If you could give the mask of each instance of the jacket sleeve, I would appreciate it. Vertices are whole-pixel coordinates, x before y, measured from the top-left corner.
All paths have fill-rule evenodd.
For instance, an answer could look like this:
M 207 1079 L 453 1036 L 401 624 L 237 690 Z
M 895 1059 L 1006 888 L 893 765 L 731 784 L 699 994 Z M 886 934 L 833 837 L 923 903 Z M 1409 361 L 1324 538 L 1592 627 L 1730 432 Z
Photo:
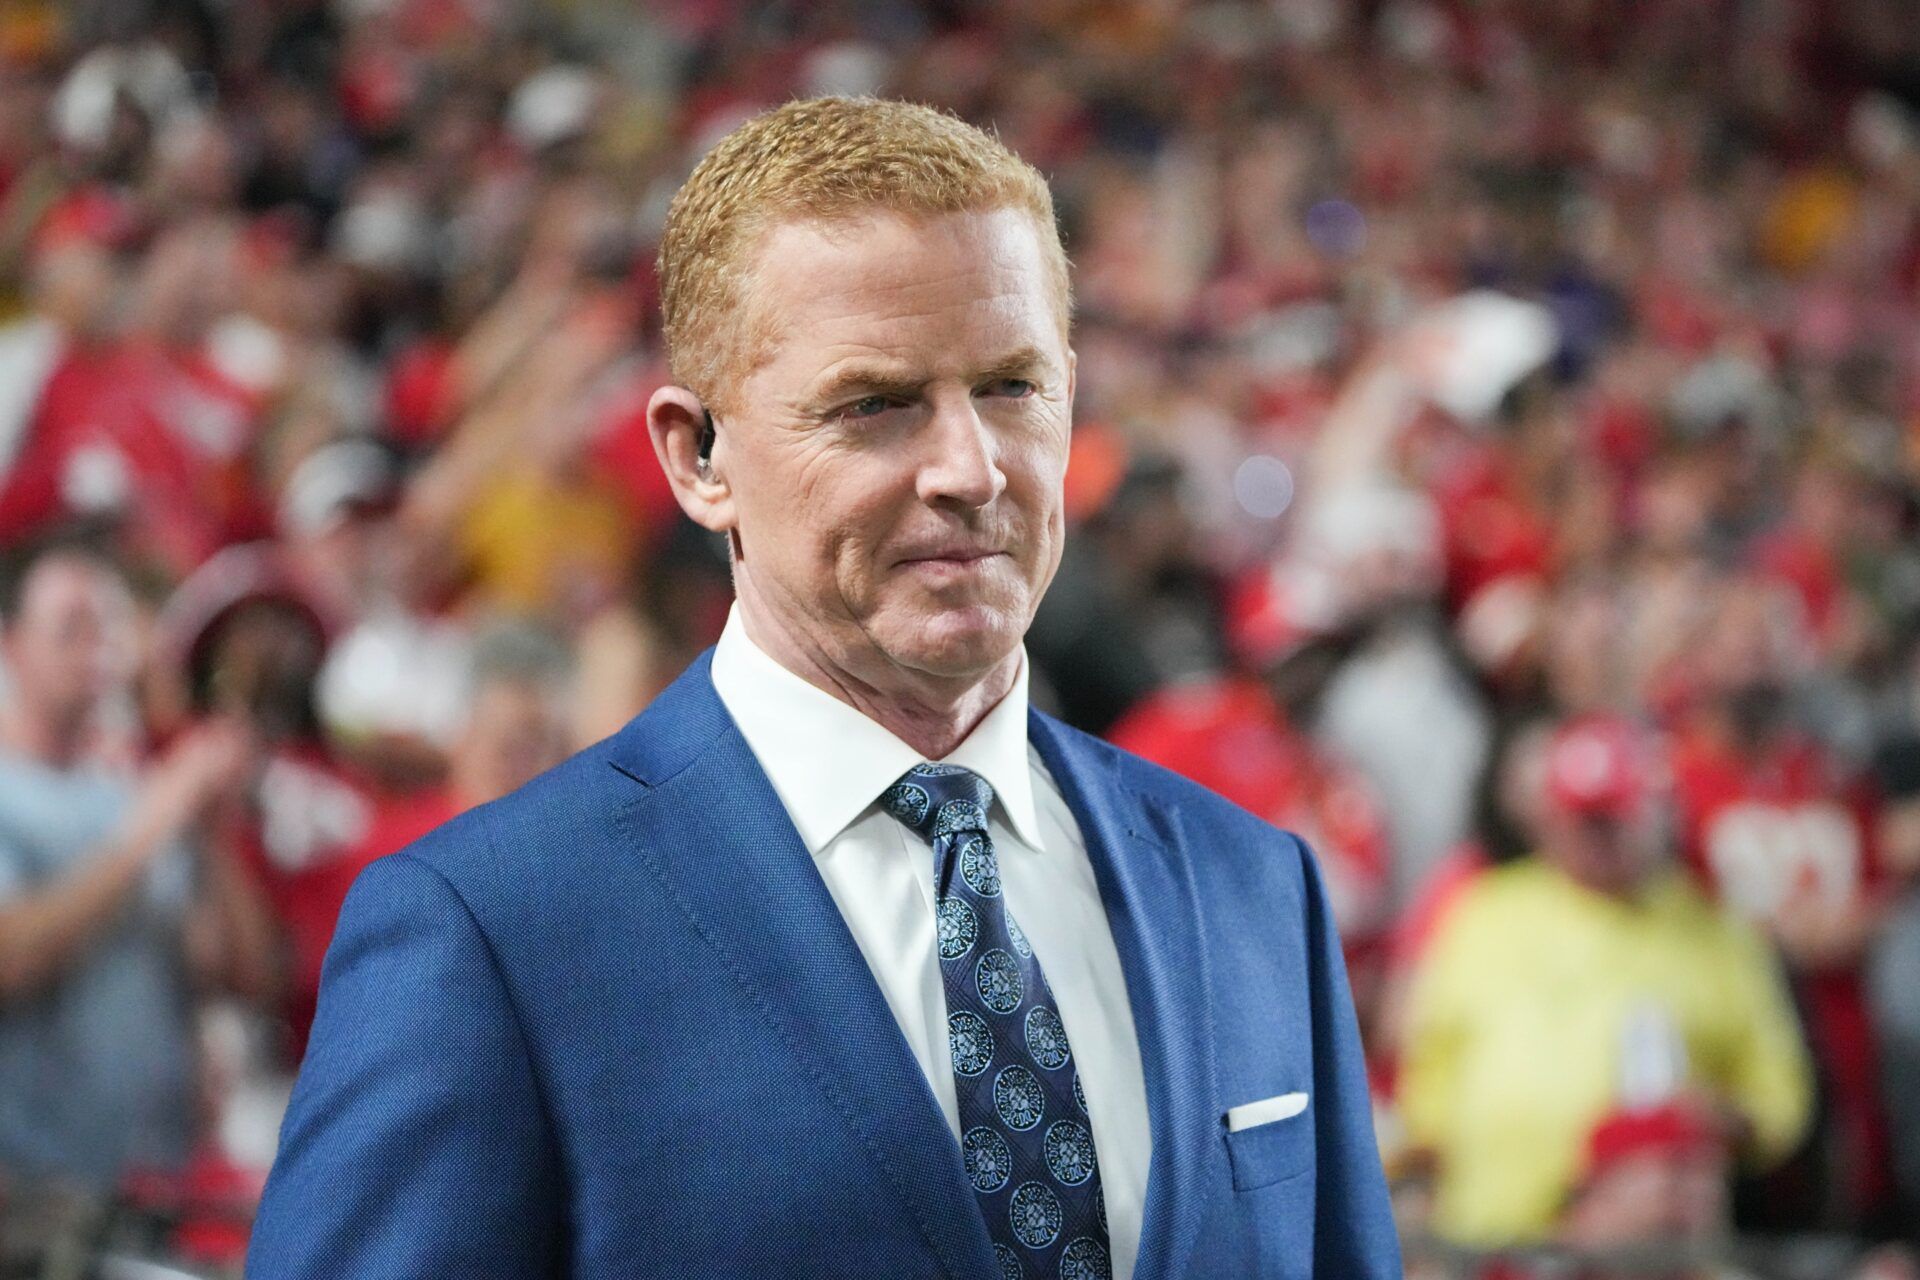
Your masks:
M 360 875 L 346 901 L 324 966 L 316 1023 L 287 1115 L 250 1248 L 246 1274 L 259 1280 L 377 1280 L 390 1277 L 537 1277 L 563 1270 L 562 1193 L 558 1161 L 515 1010 L 488 943 L 460 895 L 435 868 L 405 852 L 376 861 Z
M 1314 1275 L 1370 1280 L 1397 1280 L 1402 1274 L 1401 1255 L 1374 1130 L 1369 1083 L 1340 942 L 1315 859 L 1303 841 L 1299 842 L 1304 888 L 1313 1041 L 1317 1171 Z

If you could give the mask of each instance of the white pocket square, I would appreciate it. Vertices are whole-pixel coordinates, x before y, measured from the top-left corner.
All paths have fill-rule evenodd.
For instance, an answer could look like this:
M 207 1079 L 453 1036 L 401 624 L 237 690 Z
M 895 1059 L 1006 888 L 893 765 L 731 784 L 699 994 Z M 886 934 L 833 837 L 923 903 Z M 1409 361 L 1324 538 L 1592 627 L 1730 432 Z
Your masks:
M 1229 1133 L 1297 1116 L 1306 1110 L 1309 1096 L 1304 1092 L 1292 1092 L 1233 1107 L 1225 1114 Z

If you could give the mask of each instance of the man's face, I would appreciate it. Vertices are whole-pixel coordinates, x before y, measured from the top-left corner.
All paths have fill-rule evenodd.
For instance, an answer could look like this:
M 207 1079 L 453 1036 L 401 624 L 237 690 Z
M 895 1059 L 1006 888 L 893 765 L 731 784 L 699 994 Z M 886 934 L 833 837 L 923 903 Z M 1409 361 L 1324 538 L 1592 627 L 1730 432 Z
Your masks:
M 325 643 L 312 620 L 291 603 L 272 599 L 256 599 L 241 603 L 219 623 L 213 647 L 212 710 L 242 715 L 270 737 L 300 733 L 310 727 L 310 711 L 314 689 L 325 657 Z
M 562 703 L 552 690 L 534 681 L 495 679 L 482 684 L 474 694 L 469 721 L 454 752 L 451 776 L 464 804 L 479 804 L 500 797 L 560 762 L 568 752 Z
M 130 678 L 135 644 L 135 617 L 132 599 L 117 577 L 105 568 L 84 558 L 54 555 L 34 566 L 21 594 L 16 618 L 7 620 L 5 652 L 17 697 L 51 719 L 70 720 L 90 713 L 101 698 Z
M 1710 1146 L 1684 1151 L 1648 1151 L 1622 1159 L 1580 1192 L 1562 1224 L 1563 1240 L 1576 1248 L 1608 1249 L 1706 1239 L 1725 1229 L 1729 1210 L 1725 1190 L 1730 1172 L 1724 1155 Z
M 751 620 L 771 623 L 824 653 L 855 678 L 885 685 L 901 678 L 966 679 L 987 673 L 1017 647 L 1060 560 L 1063 530 L 1062 485 L 1068 446 L 1073 370 L 1038 231 L 1023 212 L 1002 210 L 913 220 L 882 212 L 847 222 L 782 224 L 761 245 L 747 301 L 770 336 L 768 355 L 742 383 L 719 427 L 714 466 L 729 488 L 732 532 L 737 540 L 736 589 Z
M 1622 897 L 1634 894 L 1657 867 L 1655 835 L 1651 815 L 1582 814 L 1549 804 L 1542 820 L 1543 854 L 1573 879 L 1597 892 Z

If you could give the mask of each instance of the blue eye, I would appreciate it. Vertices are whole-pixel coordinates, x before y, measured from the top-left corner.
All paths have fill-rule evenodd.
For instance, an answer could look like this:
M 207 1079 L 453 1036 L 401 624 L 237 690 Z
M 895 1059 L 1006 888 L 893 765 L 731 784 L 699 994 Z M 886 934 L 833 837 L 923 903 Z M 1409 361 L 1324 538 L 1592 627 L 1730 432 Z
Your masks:
M 842 411 L 845 416 L 856 418 L 873 417 L 885 412 L 894 406 L 892 398 L 882 395 L 869 395 L 851 403 Z
M 1024 398 L 1037 392 L 1037 384 L 1030 380 L 1014 378 L 1002 378 L 986 385 L 989 394 L 1000 395 L 1012 398 Z

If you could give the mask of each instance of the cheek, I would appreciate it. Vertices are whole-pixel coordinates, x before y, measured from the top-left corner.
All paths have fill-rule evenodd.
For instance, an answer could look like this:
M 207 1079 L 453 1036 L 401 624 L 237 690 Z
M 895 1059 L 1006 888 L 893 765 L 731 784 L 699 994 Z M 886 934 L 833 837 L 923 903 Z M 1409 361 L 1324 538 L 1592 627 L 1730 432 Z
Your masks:
M 869 458 L 826 457 L 794 491 L 785 510 L 775 513 L 783 532 L 778 555 L 806 576 L 831 575 L 843 595 L 855 598 L 879 572 L 883 549 L 893 544 L 914 496 L 912 477 L 896 475 L 893 468 Z
M 830 544 L 857 492 L 841 460 L 824 450 L 806 448 L 803 441 L 770 441 L 739 462 L 732 478 L 737 520 L 749 554 L 791 563 L 819 559 L 824 545 Z
M 1010 461 L 1009 494 L 1023 514 L 1039 571 L 1043 577 L 1050 575 L 1059 558 L 1065 530 L 1064 497 L 1063 487 L 1065 467 L 1064 450 L 1055 448 L 1052 442 L 1036 443 Z
M 1019 437 L 1017 445 L 1009 454 L 1037 480 L 1058 490 L 1063 479 L 1069 456 L 1070 430 L 1064 423 L 1049 419 L 1028 425 Z

